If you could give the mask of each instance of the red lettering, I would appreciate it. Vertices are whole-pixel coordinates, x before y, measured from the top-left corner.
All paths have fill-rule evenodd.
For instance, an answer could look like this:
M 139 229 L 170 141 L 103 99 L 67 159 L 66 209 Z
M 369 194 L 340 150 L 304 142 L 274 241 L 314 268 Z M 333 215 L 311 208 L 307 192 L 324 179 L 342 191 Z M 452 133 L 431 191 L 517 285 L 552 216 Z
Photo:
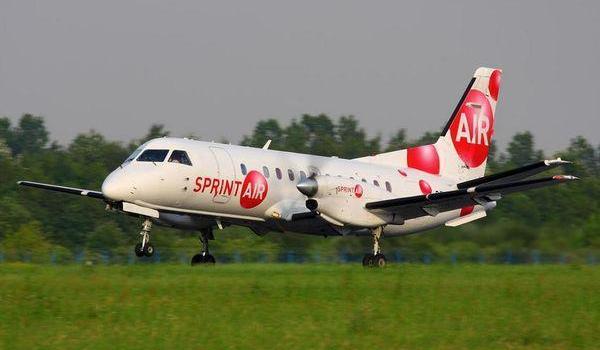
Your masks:
M 219 193 L 220 195 L 224 193 L 223 191 L 224 189 L 224 184 L 228 181 L 226 180 L 221 180 L 220 186 L 219 189 Z
M 203 185 L 202 192 L 204 193 L 206 189 L 210 186 L 212 182 L 211 178 L 208 178 L 208 177 L 204 179 L 204 183 Z
M 234 192 L 234 196 L 238 196 L 238 192 L 240 187 L 242 184 L 242 182 L 240 181 L 235 181 L 235 186 L 233 192 Z
M 196 187 L 192 190 L 195 192 L 197 192 L 201 191 L 202 187 L 201 180 L 202 182 L 202 177 L 197 177 L 195 183 Z
M 211 188 L 210 193 L 214 195 L 212 196 L 216 196 L 218 193 L 219 183 L 220 185 L 220 180 L 218 179 L 213 179 L 212 187 Z
M 228 179 L 225 183 L 224 191 L 227 195 L 231 195 L 233 186 L 233 181 L 229 180 Z

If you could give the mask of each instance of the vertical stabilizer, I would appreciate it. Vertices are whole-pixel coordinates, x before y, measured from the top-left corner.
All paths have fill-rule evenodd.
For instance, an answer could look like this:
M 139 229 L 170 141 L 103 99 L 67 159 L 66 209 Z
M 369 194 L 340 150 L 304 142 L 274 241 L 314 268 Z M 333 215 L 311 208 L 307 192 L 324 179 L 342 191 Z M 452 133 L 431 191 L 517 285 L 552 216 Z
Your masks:
M 502 70 L 490 68 L 478 68 L 475 73 L 457 106 L 435 145 L 440 159 L 440 175 L 449 177 L 464 181 L 484 176 L 489 150 L 494 132 L 495 112 L 498 99 Z

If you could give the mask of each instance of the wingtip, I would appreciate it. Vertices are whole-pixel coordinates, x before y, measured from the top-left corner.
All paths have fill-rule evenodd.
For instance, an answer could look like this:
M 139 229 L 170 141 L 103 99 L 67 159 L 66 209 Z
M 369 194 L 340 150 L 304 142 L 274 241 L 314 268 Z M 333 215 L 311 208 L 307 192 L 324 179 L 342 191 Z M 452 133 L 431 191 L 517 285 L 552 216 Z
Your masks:
M 552 177 L 554 178 L 552 179 L 556 180 L 565 181 L 569 181 L 580 180 L 580 178 L 575 176 L 569 175 L 557 175 Z
M 544 161 L 547 166 L 549 166 L 554 164 L 563 165 L 570 164 L 574 163 L 572 161 L 562 160 L 559 156 L 559 158 L 548 160 L 546 160 Z

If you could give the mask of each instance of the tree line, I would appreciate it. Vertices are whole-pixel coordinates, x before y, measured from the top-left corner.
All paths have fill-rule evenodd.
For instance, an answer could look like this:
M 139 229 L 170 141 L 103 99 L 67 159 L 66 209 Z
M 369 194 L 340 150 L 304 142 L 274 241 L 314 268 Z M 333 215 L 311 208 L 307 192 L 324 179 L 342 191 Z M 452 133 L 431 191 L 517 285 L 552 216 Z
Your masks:
M 24 179 L 98 190 L 105 176 L 121 164 L 130 153 L 148 139 L 170 135 L 163 125 L 151 125 L 145 135 L 126 143 L 109 140 L 94 130 L 77 135 L 67 146 L 52 141 L 42 117 L 25 114 L 13 125 L 8 117 L 0 118 L 0 257 L 5 260 L 70 261 L 79 255 L 97 258 L 104 256 L 125 260 L 131 256 L 133 246 L 138 239 L 139 223 L 135 218 L 105 212 L 103 204 L 97 200 L 17 187 L 16 181 Z M 492 173 L 520 166 L 550 157 L 561 157 L 575 162 L 561 172 L 580 176 L 582 180 L 570 185 L 515 194 L 501 200 L 498 206 L 485 219 L 456 228 L 442 228 L 416 235 L 384 240 L 384 250 L 395 252 L 408 259 L 423 255 L 438 258 L 457 257 L 474 260 L 484 255 L 490 260 L 505 256 L 529 256 L 533 251 L 540 255 L 565 256 L 572 260 L 598 255 L 600 249 L 600 214 L 598 203 L 600 192 L 600 145 L 593 145 L 581 136 L 571 139 L 568 147 L 554 154 L 546 154 L 535 146 L 534 136 L 528 130 L 514 134 L 505 150 L 499 150 L 495 143 L 491 145 L 488 172 Z M 346 158 L 354 158 L 434 142 L 440 134 L 436 131 L 427 132 L 417 139 L 410 139 L 405 129 L 397 130 L 385 144 L 381 136 L 369 137 L 354 116 L 342 116 L 336 119 L 324 114 L 316 115 L 305 114 L 283 126 L 275 119 L 260 120 L 251 132 L 241 140 L 242 145 L 261 147 L 270 138 L 272 149 Z M 246 259 L 273 260 L 287 254 L 321 257 L 326 260 L 345 255 L 360 255 L 370 248 L 369 240 L 352 237 L 326 239 L 287 233 L 271 233 L 259 238 L 244 228 L 227 228 L 216 233 L 215 253 Z M 163 259 L 174 260 L 198 250 L 196 233 L 159 228 L 153 231 L 152 240 Z

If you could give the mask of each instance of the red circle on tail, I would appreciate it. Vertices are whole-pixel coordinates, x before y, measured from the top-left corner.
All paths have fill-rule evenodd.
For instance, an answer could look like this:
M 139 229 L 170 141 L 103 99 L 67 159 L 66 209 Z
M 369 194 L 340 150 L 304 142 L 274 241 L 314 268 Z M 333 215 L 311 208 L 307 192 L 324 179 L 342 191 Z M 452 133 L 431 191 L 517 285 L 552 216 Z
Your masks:
M 459 110 L 455 116 L 450 127 L 450 135 L 456 151 L 463 162 L 468 166 L 472 168 L 477 167 L 483 163 L 487 157 L 491 140 L 493 134 L 494 118 L 489 100 L 480 90 L 470 90 Z

